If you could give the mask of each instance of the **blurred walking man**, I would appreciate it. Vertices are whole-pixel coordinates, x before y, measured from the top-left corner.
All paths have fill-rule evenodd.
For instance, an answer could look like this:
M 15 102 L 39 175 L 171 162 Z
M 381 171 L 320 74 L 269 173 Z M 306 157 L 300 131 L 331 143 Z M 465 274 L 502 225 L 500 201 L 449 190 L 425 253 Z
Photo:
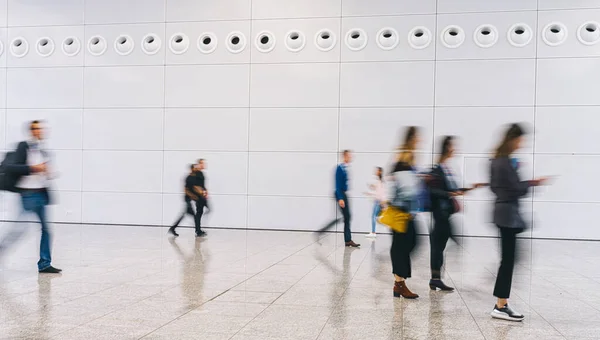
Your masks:
M 200 191 L 196 187 L 196 165 L 192 164 L 190 167 L 190 172 L 185 180 L 184 192 L 185 190 L 184 199 L 184 211 L 173 225 L 169 229 L 169 233 L 176 237 L 180 235 L 175 231 L 179 224 L 187 214 L 192 215 L 196 224 L 196 205 L 191 202 L 197 202 L 200 195 Z
M 337 203 L 342 213 L 344 224 L 344 239 L 346 247 L 360 247 L 360 244 L 355 243 L 352 239 L 350 224 L 351 217 L 348 197 L 347 192 L 349 189 L 349 167 L 352 160 L 352 154 L 350 150 L 344 150 L 342 155 L 343 157 L 343 162 L 337 166 L 335 176 L 335 195 Z M 336 219 L 328 224 L 326 226 L 319 230 L 319 233 L 323 233 L 335 225 L 340 219 Z
M 6 165 L 6 170 L 14 184 L 14 191 L 20 193 L 23 210 L 19 217 L 19 219 L 27 212 L 35 213 L 40 222 L 41 228 L 40 251 L 40 258 L 38 262 L 38 272 L 57 274 L 63 270 L 51 266 L 51 235 L 46 218 L 46 207 L 50 202 L 48 183 L 50 179 L 48 165 L 50 159 L 49 155 L 43 147 L 44 131 L 41 122 L 36 120 L 29 124 L 30 139 L 19 143 L 16 151 L 11 155 L 11 159 Z M 16 234 L 22 234 L 22 229 L 0 242 L 0 252 L 17 239 Z

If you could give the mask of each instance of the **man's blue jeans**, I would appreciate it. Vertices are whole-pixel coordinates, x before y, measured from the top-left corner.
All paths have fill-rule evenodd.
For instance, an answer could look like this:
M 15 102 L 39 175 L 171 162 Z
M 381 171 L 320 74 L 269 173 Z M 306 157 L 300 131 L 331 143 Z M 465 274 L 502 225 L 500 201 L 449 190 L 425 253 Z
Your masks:
M 41 226 L 40 254 L 40 258 L 38 262 L 38 270 L 42 270 L 48 268 L 51 264 L 51 237 L 46 219 L 46 206 L 49 202 L 46 194 L 39 192 L 25 192 L 21 194 L 23 208 L 24 212 L 32 212 L 38 216 Z

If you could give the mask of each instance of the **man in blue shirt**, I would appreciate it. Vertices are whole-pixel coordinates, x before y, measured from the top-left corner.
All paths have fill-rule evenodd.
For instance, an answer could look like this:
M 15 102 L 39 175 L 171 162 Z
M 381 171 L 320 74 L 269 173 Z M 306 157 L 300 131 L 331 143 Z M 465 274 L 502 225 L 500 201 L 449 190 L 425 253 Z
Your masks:
M 344 235 L 345 245 L 348 247 L 360 247 L 360 244 L 355 243 L 352 239 L 350 225 L 350 212 L 349 201 L 347 196 L 347 192 L 349 188 L 348 184 L 349 178 L 348 173 L 349 169 L 348 168 L 352 160 L 352 154 L 350 150 L 344 150 L 343 155 L 343 162 L 337 166 L 335 176 L 335 195 L 337 203 L 341 209 L 344 222 Z M 340 219 L 335 219 L 318 232 L 322 233 L 334 226 Z

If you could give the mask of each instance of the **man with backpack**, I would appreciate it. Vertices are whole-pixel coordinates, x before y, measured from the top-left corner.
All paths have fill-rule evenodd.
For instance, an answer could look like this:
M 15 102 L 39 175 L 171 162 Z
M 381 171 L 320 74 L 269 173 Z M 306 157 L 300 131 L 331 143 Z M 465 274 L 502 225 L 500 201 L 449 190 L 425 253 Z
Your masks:
M 18 144 L 16 151 L 9 153 L 2 165 L 2 186 L 4 190 L 20 193 L 23 211 L 33 213 L 38 217 L 41 226 L 40 257 L 38 264 L 38 272 L 57 274 L 63 270 L 51 266 L 51 237 L 46 218 L 46 207 L 50 202 L 48 187 L 49 173 L 48 168 L 49 156 L 43 147 L 44 132 L 41 122 L 36 120 L 29 124 L 31 138 Z M 0 251 L 4 251 L 10 242 L 5 239 L 0 242 Z

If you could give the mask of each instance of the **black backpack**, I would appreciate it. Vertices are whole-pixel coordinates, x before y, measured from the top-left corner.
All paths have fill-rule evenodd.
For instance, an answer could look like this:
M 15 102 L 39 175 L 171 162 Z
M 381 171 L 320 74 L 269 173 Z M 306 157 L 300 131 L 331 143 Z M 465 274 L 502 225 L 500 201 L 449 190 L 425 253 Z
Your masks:
M 16 192 L 16 184 L 19 178 L 12 173 L 8 171 L 8 165 L 14 164 L 16 152 L 10 151 L 5 154 L 5 158 L 0 164 L 0 191 L 7 191 Z

